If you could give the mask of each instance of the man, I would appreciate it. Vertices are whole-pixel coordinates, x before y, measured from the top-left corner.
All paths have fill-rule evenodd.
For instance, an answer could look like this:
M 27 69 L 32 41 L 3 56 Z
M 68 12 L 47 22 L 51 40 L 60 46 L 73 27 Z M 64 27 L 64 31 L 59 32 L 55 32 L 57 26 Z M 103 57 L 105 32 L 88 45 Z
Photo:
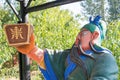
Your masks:
M 93 21 L 91 17 L 90 19 L 90 23 L 86 24 L 77 35 L 76 40 L 71 49 L 63 50 L 65 51 L 61 51 L 47 50 L 49 49 L 42 50 L 35 46 L 34 37 L 34 35 L 32 34 L 30 39 L 30 43 L 31 44 L 27 45 L 16 47 L 17 50 L 31 58 L 38 63 L 40 69 L 44 76 L 45 80 L 117 80 L 117 78 L 118 68 L 115 60 L 112 54 L 109 50 L 104 48 L 100 46 L 103 39 L 104 39 L 106 30 L 105 28 L 100 21 L 101 16 L 96 16 Z

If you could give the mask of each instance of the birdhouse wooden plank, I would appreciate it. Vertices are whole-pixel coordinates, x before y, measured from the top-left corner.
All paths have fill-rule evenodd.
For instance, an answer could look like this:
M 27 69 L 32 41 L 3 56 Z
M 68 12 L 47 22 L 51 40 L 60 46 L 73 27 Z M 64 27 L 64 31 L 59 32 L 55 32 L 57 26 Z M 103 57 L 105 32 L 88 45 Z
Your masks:
M 4 25 L 4 29 L 7 40 L 9 45 L 12 46 L 18 46 L 22 45 L 29 44 L 30 30 L 31 32 L 30 28 L 31 30 L 30 25 L 31 24 L 22 23 L 20 24 L 12 24 Z

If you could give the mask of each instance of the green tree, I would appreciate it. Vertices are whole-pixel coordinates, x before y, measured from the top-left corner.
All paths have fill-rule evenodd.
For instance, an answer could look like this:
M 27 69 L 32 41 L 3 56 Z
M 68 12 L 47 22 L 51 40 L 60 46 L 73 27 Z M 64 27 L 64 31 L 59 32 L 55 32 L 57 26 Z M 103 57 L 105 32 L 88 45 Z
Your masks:
M 110 23 L 109 23 L 107 27 L 108 27 L 107 33 L 107 37 L 106 38 L 104 42 L 103 40 L 103 44 L 101 44 L 111 50 L 116 59 L 118 66 L 119 68 L 120 66 L 120 21 L 115 21 Z M 119 71 L 119 76 L 118 80 L 120 80 L 120 73 Z M 120 67 L 119 70 L 120 72 Z
M 6 40 L 3 29 L 3 25 L 6 24 L 11 24 L 16 22 L 16 20 L 15 16 L 12 15 L 14 14 L 9 14 L 9 11 L 2 9 L 0 9 L 0 47 L 1 45 L 0 50 L 0 68 L 2 64 L 3 63 L 8 60 L 13 56 L 11 55 L 15 53 L 15 52 L 13 48 L 8 46 L 7 42 L 6 41 Z M 6 56 L 7 55 L 9 56 Z
M 83 7 L 84 11 L 83 12 L 84 16 L 88 17 L 92 15 L 93 16 L 95 16 L 99 14 L 100 15 L 104 18 L 102 19 L 105 20 L 105 14 L 106 14 L 105 10 L 105 6 L 106 0 L 86 0 L 82 2 L 81 5 Z
M 81 5 L 82 7 L 83 5 L 84 12 L 83 10 L 83 14 L 87 17 L 92 15 L 93 16 L 99 15 L 98 14 L 102 16 L 103 20 L 108 21 L 119 20 L 120 18 L 120 0 L 86 0 L 82 2 Z
M 44 48 L 57 49 L 61 49 L 70 48 L 74 42 L 75 38 L 75 35 L 76 37 L 78 31 L 77 27 L 79 26 L 78 22 L 74 20 L 74 18 L 70 15 L 72 15 L 71 13 L 65 10 L 61 10 L 57 7 L 55 8 L 53 8 L 42 11 L 36 13 L 32 13 L 29 15 L 30 17 L 29 21 L 31 22 L 29 23 L 33 23 L 35 29 L 35 33 L 37 37 L 35 38 L 37 38 L 37 42 L 39 46 L 39 47 Z
M 109 12 L 110 18 L 109 16 L 109 21 L 118 20 L 120 19 L 120 0 L 108 0 L 109 6 Z

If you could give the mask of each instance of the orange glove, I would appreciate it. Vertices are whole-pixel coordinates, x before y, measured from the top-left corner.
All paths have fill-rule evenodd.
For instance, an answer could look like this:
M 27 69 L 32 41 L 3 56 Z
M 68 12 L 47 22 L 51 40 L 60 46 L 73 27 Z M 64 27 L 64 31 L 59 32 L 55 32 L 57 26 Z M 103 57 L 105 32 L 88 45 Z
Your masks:
M 20 52 L 24 54 L 26 54 L 30 53 L 30 50 L 31 52 L 33 48 L 34 50 L 35 45 L 35 41 L 34 34 L 32 32 L 30 39 L 30 44 L 19 46 L 15 48 Z

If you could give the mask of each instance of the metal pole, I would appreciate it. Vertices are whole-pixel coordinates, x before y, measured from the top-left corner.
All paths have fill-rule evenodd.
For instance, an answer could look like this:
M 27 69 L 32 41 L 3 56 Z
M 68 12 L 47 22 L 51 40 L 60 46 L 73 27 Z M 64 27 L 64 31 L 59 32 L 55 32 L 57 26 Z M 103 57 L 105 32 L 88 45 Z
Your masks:
M 20 76 L 20 80 L 31 80 L 30 77 L 30 63 L 29 59 L 26 55 L 19 53 L 19 66 Z M 26 23 L 27 21 L 27 13 L 25 13 L 25 11 L 26 7 L 25 7 L 27 3 L 26 0 L 21 0 L 20 3 L 20 15 L 22 20 L 23 21 L 19 23 Z
M 15 14 L 19 21 L 21 21 L 21 19 L 17 11 L 13 5 L 7 0 L 6 1 Z
M 57 0 L 55 1 L 49 2 L 44 4 L 31 7 L 27 8 L 26 11 L 28 13 L 42 10 L 53 7 L 62 5 L 74 2 L 83 1 L 85 0 Z

